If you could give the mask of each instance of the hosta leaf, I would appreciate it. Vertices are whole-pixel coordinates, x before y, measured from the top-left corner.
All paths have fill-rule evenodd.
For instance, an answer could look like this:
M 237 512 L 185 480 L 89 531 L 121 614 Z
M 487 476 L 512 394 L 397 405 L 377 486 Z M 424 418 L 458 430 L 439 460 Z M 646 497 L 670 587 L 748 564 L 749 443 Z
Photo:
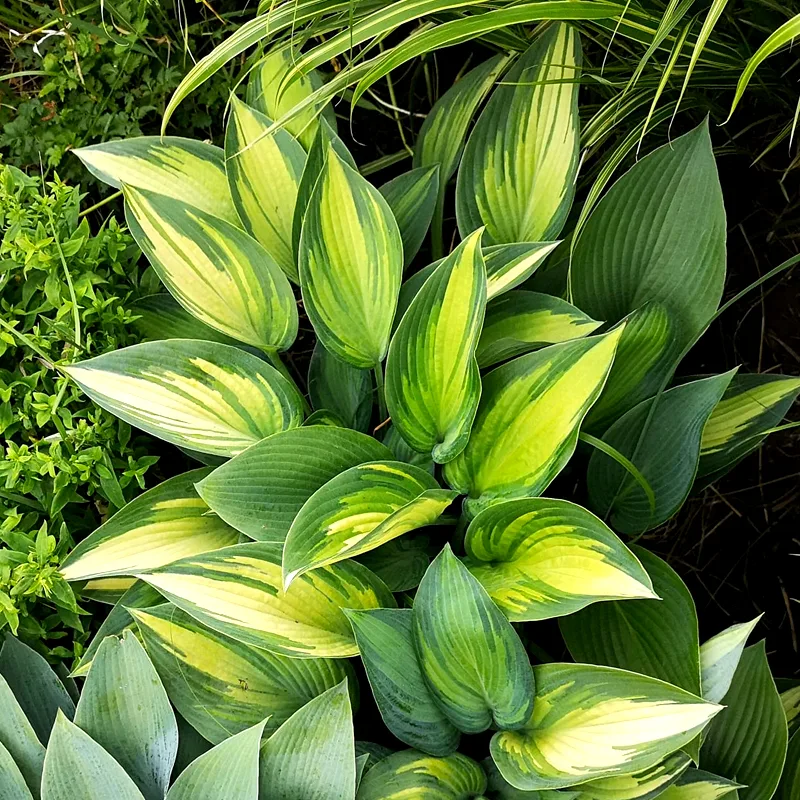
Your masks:
M 287 591 L 282 591 L 281 566 L 281 544 L 261 542 L 233 546 L 195 557 L 181 560 L 141 577 L 160 591 L 167 599 L 203 624 L 238 641 L 284 655 L 302 658 L 319 657 L 348 657 L 358 653 L 351 629 L 342 608 L 394 607 L 394 598 L 382 582 L 359 563 L 350 561 L 315 570 L 298 577 Z
M 476 354 L 479 366 L 484 368 L 550 344 L 556 344 L 585 336 L 595 331 L 603 323 L 594 320 L 564 300 L 540 293 L 519 290 L 510 292 L 488 304 L 485 319 Z
M 345 800 L 355 797 L 355 755 L 352 713 L 346 680 L 310 701 L 296 712 L 268 739 L 263 748 L 260 763 L 260 797 L 264 800 Z
M 357 560 L 377 575 L 392 592 L 407 591 L 417 587 L 430 563 L 430 552 L 431 546 L 430 537 L 424 532 L 402 536 L 358 557 Z
M 606 334 L 554 345 L 513 360 L 495 369 L 483 378 L 483 392 L 469 443 L 463 452 L 445 466 L 444 475 L 450 486 L 469 495 L 464 508 L 471 517 L 490 504 L 525 496 L 536 496 L 544 490 L 567 462 L 574 451 L 581 421 L 601 391 L 612 363 L 621 328 Z
M 523 731 L 500 731 L 492 739 L 491 754 L 502 775 L 515 787 L 527 790 L 552 789 L 578 786 L 588 780 L 640 771 L 658 763 L 669 754 L 690 742 L 720 709 L 683 690 L 649 677 L 621 670 L 580 664 L 545 664 L 534 668 L 536 687 L 533 715 Z
M 325 409 L 321 409 L 314 412 L 307 417 L 303 424 L 305 426 L 321 425 L 341 428 L 348 427 L 345 423 L 335 412 Z
M 296 304 L 289 282 L 271 255 L 256 241 L 240 229 L 185 202 L 161 194 L 125 187 L 126 221 L 137 242 L 165 285 L 183 307 L 205 324 L 239 341 L 259 347 L 284 350 L 292 344 L 297 335 L 298 321 Z
M 478 763 L 459 753 L 442 758 L 436 758 L 415 750 L 405 750 L 390 755 L 379 761 L 365 775 L 359 788 L 357 800 L 404 800 L 409 797 L 418 800 L 468 800 L 481 796 L 486 788 L 486 776 Z
M 405 462 L 422 468 L 433 474 L 435 470 L 435 465 L 430 453 L 423 453 L 412 448 L 401 435 L 391 422 L 384 430 L 383 442 L 392 452 L 396 460 Z
M 265 730 L 269 735 L 304 704 L 350 675 L 347 663 L 339 660 L 323 659 L 292 659 L 249 646 L 204 626 L 175 606 L 164 604 L 153 608 L 132 611 L 145 645 L 172 702 L 183 717 L 209 741 L 216 744 L 268 717 Z
M 509 619 L 513 621 L 537 620 L 567 615 L 599 600 L 654 597 L 650 578 L 636 557 L 602 521 L 581 507 L 567 501 L 542 498 L 528 498 L 511 501 L 487 508 L 471 521 L 465 539 L 466 565 Z
M 782 681 L 781 684 L 793 684 L 787 687 L 780 685 L 779 687 L 781 691 L 780 698 L 791 733 L 800 728 L 800 681 L 790 681 Z
M 0 674 L 0 745 L 10 756 L 22 775 L 27 786 L 34 797 L 38 800 L 45 749 L 22 708 L 15 698 L 11 687 L 4 677 Z M 0 790 L 0 798 L 4 796 Z
M 124 185 L 162 194 L 190 204 L 206 212 L 236 225 L 240 223 L 229 192 L 222 149 L 203 142 L 180 137 L 142 136 L 108 142 L 77 149 L 73 151 L 95 177 L 119 190 Z
M 534 690 L 533 676 L 526 652 L 517 634 L 483 588 L 446 545 L 434 561 L 423 578 L 416 595 L 413 616 L 415 641 L 421 669 L 435 700 L 456 728 L 466 733 L 475 733 L 485 730 L 492 724 L 504 729 L 521 728 L 530 717 Z
M 579 787 L 581 791 L 578 800 L 650 800 L 662 794 L 664 790 L 675 783 L 691 764 L 691 758 L 684 753 L 679 752 L 669 756 L 663 761 L 653 766 L 632 774 L 600 779 L 583 784 Z
M 137 497 L 74 548 L 62 563 L 61 572 L 66 579 L 72 581 L 111 575 L 127 575 L 165 565 L 179 558 L 209 551 L 238 543 L 239 533 L 210 512 L 208 506 L 197 494 L 193 485 L 208 475 L 210 470 L 206 468 L 188 472 L 170 479 Z
M 396 177 L 380 187 L 379 191 L 386 200 L 397 222 L 401 234 L 405 266 L 409 265 L 421 247 L 431 223 L 439 191 L 439 168 L 435 165 L 411 170 Z
M 384 722 L 389 730 L 402 742 L 432 755 L 444 756 L 456 751 L 460 738 L 459 731 L 450 722 L 434 700 L 426 684 L 416 656 L 413 633 L 413 611 L 409 609 L 377 609 L 369 611 L 346 611 L 351 622 L 373 694 Z
M 660 800 L 716 800 L 733 792 L 738 789 L 742 788 L 740 784 L 702 770 L 689 769 L 680 777 L 676 783 L 669 787 L 659 795 Z
M 21 772 L 7 748 L 0 741 L 0 796 L 5 800 L 33 800 L 33 796 L 27 785 Z
M 239 800 L 259 800 L 259 774 L 258 770 L 261 741 L 265 720 L 225 740 L 193 761 L 179 776 L 167 794 L 167 800 L 218 800 L 222 798 L 235 798 Z
M 372 378 L 369 371 L 356 368 L 329 353 L 321 344 L 317 341 L 309 364 L 308 379 L 308 390 L 312 405 L 315 410 L 327 410 L 336 413 L 348 427 L 367 432 L 372 414 L 373 400 Z
M 611 522 L 613 529 L 629 535 L 642 533 L 666 521 L 681 507 L 689 493 L 696 474 L 702 433 L 705 423 L 722 396 L 734 373 L 732 371 L 677 386 L 658 396 L 656 408 L 650 413 L 654 398 L 641 402 L 617 420 L 604 434 L 603 441 L 632 461 L 650 485 L 655 495 L 655 512 L 641 487 L 624 467 L 597 449 L 591 456 L 587 476 L 590 504 L 594 511 Z
M 325 165 L 313 191 L 303 221 L 299 250 L 300 280 L 305 308 L 322 345 L 332 353 L 357 367 L 372 367 L 382 361 L 386 353 L 402 274 L 402 245 L 399 228 L 383 196 L 344 161 L 329 143 L 326 154 Z
M 306 158 L 303 148 L 286 129 L 278 129 L 265 136 L 272 120 L 232 95 L 230 115 L 225 136 L 226 169 L 232 198 L 245 229 L 264 247 L 281 268 L 296 284 L 300 280 L 292 248 L 292 229 L 297 193 Z
M 56 719 L 45 759 L 41 786 L 43 800 L 110 800 L 143 800 L 143 796 L 133 781 L 118 762 L 98 743 L 59 712 Z
M 288 586 L 299 575 L 371 550 L 409 531 L 432 524 L 455 498 L 458 493 L 441 489 L 435 479 L 425 470 L 395 461 L 376 461 L 355 466 L 341 473 L 316 491 L 305 503 L 294 520 L 287 536 L 283 552 L 284 585 Z
M 213 455 L 232 456 L 271 434 L 299 425 L 302 421 L 301 399 L 296 389 L 276 370 L 252 354 L 222 344 L 192 340 L 170 340 L 163 342 L 148 342 L 107 353 L 62 369 L 99 405 L 129 423 L 170 443 Z
M 90 599 L 114 606 L 130 588 L 136 583 L 136 579 L 131 577 L 112 577 L 106 578 L 93 579 L 86 582 L 81 592 L 84 598 Z
M 349 468 L 365 462 L 392 459 L 390 450 L 373 438 L 355 431 L 324 426 L 293 429 L 267 438 L 217 469 L 197 486 L 200 496 L 225 521 L 251 538 L 262 541 L 283 542 L 295 517 L 307 500 L 327 482 Z
M 146 800 L 160 800 L 166 793 L 178 746 L 178 730 L 176 720 L 165 691 L 153 666 L 143 648 L 131 631 L 127 631 L 121 640 L 111 636 L 102 642 L 95 657 L 76 709 L 75 723 L 114 758 L 136 784 Z
M 733 625 L 705 642 L 700 648 L 700 655 L 702 690 L 702 696 L 709 701 L 720 703 L 729 689 L 748 638 L 762 616 L 760 616 L 749 622 Z
M 482 225 L 486 225 L 486 241 L 493 244 L 554 239 L 563 226 L 574 195 L 579 149 L 579 126 L 577 100 L 580 74 L 581 54 L 578 30 L 566 23 L 554 23 L 520 57 L 507 73 L 504 84 L 495 88 L 467 143 L 459 171 L 456 194 L 456 210 L 459 230 L 463 236 Z
M 692 131 L 671 141 L 640 160 L 612 186 L 594 210 L 575 244 L 570 273 L 573 302 L 592 317 L 615 323 L 650 300 L 661 302 L 674 317 L 678 346 L 683 347 L 707 324 L 721 297 L 725 275 L 726 222 L 722 196 L 707 125 L 705 121 Z
M 777 800 L 796 800 L 800 795 L 800 733 L 795 733 L 789 741 L 786 760 L 780 784 L 776 796 Z
M 167 291 L 143 297 L 130 304 L 131 313 L 137 317 L 132 323 L 143 340 L 157 341 L 167 339 L 198 339 L 217 342 L 230 345 L 239 345 L 236 340 L 202 323 L 188 312 Z
M 452 460 L 466 445 L 481 394 L 481 384 L 475 352 L 486 305 L 486 271 L 479 247 L 481 235 L 480 230 L 467 238 L 434 270 L 405 313 L 392 339 L 386 366 L 386 402 L 393 424 L 412 447 L 422 452 L 432 452 L 433 459 L 440 463 Z
M 703 768 L 747 786 L 738 791 L 740 800 L 759 800 L 772 797 L 779 783 L 786 755 L 788 736 L 786 718 L 767 661 L 764 641 L 744 649 L 730 687 L 723 700 L 726 709 L 712 724 L 703 743 L 701 754 Z

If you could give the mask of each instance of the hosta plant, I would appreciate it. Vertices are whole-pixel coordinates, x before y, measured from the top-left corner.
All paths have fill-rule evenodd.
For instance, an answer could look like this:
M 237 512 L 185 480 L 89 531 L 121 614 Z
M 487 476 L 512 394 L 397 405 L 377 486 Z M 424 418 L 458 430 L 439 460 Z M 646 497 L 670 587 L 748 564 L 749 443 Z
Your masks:
M 305 779 L 307 745 L 283 733 L 299 710 L 356 678 L 349 659 L 358 659 L 387 730 L 409 748 L 364 765 L 359 800 L 410 797 L 518 797 L 569 789 L 569 798 L 717 797 L 736 790 L 742 800 L 768 800 L 779 787 L 787 752 L 787 720 L 761 644 L 744 648 L 756 621 L 733 626 L 701 646 L 694 603 L 682 580 L 667 563 L 631 541 L 673 517 L 691 493 L 722 475 L 777 426 L 800 390 L 796 377 L 726 373 L 675 379 L 680 360 L 717 314 L 725 279 L 725 214 L 707 124 L 646 155 L 613 185 L 575 229 L 574 188 L 580 157 L 578 115 L 581 45 L 577 31 L 563 22 L 542 30 L 492 91 L 504 66 L 496 59 L 473 68 L 435 107 L 418 142 L 414 169 L 376 187 L 359 172 L 328 111 L 314 104 L 314 80 L 295 80 L 285 52 L 253 77 L 246 100 L 232 100 L 224 149 L 176 137 L 132 139 L 78 151 L 89 170 L 124 191 L 129 228 L 169 292 L 140 302 L 141 322 L 151 341 L 60 368 L 95 401 L 122 419 L 195 455 L 205 466 L 163 483 L 135 500 L 79 544 L 62 565 L 63 575 L 116 605 L 75 672 L 92 676 L 106 636 L 130 628 L 139 634 L 171 702 L 190 727 L 219 748 L 231 737 L 269 734 L 286 748 L 274 775 Z M 421 263 L 426 230 L 453 175 L 459 244 L 432 265 Z M 357 780 L 350 756 L 336 762 L 343 781 L 286 790 L 261 782 L 267 797 L 353 798 Z M 311 97 L 302 127 L 273 127 L 281 98 Z M 537 641 L 554 618 L 574 663 L 556 661 Z M 297 331 L 310 325 L 317 337 L 306 380 L 298 371 Z M 482 764 L 457 753 L 463 736 L 486 733 Z M 567 498 L 545 496 L 562 472 L 578 490 Z M 563 296 L 542 293 L 542 275 L 563 277 Z M 465 119 L 489 95 L 471 133 Z

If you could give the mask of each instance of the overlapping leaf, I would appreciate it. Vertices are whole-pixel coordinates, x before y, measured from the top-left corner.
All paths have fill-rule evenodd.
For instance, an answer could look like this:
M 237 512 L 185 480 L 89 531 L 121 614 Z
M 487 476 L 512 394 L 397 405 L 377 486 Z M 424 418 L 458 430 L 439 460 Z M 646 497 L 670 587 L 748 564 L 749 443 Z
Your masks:
M 700 656 L 702 691 L 702 697 L 712 702 L 721 702 L 729 689 L 748 638 L 761 617 L 760 616 L 749 622 L 733 625 L 705 642 L 700 648 Z
M 702 770 L 694 769 L 689 769 L 671 786 L 666 789 L 660 796 L 664 800 L 714 800 L 730 794 L 738 789 L 742 788 L 740 784 Z
M 20 773 L 30 793 L 38 800 L 40 793 L 41 778 L 45 753 L 44 746 L 20 705 L 15 698 L 11 687 L 4 677 L 0 676 L 0 745 L 8 756 L 2 759 L 6 762 L 10 759 Z
M 406 591 L 417 587 L 430 563 L 431 557 L 431 537 L 423 531 L 400 537 L 358 557 L 358 561 L 380 577 L 392 592 Z
M 356 368 L 329 353 L 321 344 L 317 342 L 309 364 L 308 381 L 308 390 L 312 405 L 315 410 L 328 410 L 337 414 L 348 427 L 366 432 L 371 418 L 373 405 L 373 388 L 369 371 Z
M 691 763 L 691 758 L 684 753 L 678 752 L 668 757 L 657 765 L 635 773 L 591 781 L 580 786 L 579 800 L 649 800 L 660 795 L 683 775 Z

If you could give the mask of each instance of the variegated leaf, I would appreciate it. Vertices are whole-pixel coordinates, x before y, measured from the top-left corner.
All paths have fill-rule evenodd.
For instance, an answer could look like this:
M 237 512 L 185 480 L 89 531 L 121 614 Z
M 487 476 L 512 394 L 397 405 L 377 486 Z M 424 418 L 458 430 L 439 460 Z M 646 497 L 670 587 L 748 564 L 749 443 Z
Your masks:
M 554 789 L 579 786 L 591 780 L 636 772 L 657 764 L 668 755 L 692 741 L 721 707 L 707 702 L 683 690 L 652 678 L 616 669 L 580 664 L 545 664 L 534 668 L 536 691 L 532 717 L 523 730 L 498 732 L 491 741 L 492 757 L 503 775 L 513 786 L 526 790 Z
M 209 475 L 210 469 L 199 469 L 171 478 L 136 498 L 76 546 L 62 563 L 61 572 L 68 581 L 116 575 L 127 575 L 165 565 L 180 558 L 236 544 L 240 534 L 215 515 L 209 513 L 208 505 L 197 495 L 194 484 Z
M 631 774 L 595 780 L 581 785 L 578 800 L 651 800 L 661 794 L 684 774 L 693 761 L 686 753 L 678 752 L 668 757 L 656 765 Z
M 442 489 L 430 473 L 417 467 L 394 461 L 375 461 L 352 467 L 331 479 L 309 498 L 295 517 L 286 539 L 283 552 L 283 573 L 285 587 L 304 573 L 369 551 L 409 531 L 432 524 L 455 498 L 458 493 Z
M 240 229 L 185 202 L 152 192 L 125 187 L 126 220 L 137 242 L 167 288 L 183 307 L 203 323 L 239 341 L 262 348 L 287 349 L 295 340 L 298 328 L 297 308 L 289 282 L 270 254 L 256 241 Z
M 752 621 L 731 626 L 702 644 L 700 648 L 700 657 L 702 692 L 703 698 L 712 702 L 720 703 L 729 689 L 748 638 L 763 615 L 759 615 Z
M 271 434 L 300 425 L 303 416 L 301 398 L 295 388 L 278 371 L 255 356 L 234 347 L 211 342 L 175 339 L 162 342 L 148 342 L 107 353 L 61 369 L 97 404 L 129 423 L 170 443 L 213 455 L 232 456 Z
M 240 223 L 229 192 L 222 149 L 201 141 L 171 136 L 143 136 L 107 142 L 77 149 L 73 151 L 94 176 L 117 189 L 127 186 L 166 195 L 194 206 L 212 215 L 236 225 Z
M 468 141 L 459 171 L 456 194 L 456 213 L 462 236 L 485 224 L 487 242 L 494 244 L 554 239 L 563 227 L 574 196 L 579 150 L 579 125 L 577 101 L 580 76 L 581 50 L 577 28 L 564 23 L 553 23 L 509 69 L 504 84 L 495 88 Z
M 305 308 L 322 345 L 332 353 L 357 367 L 370 368 L 380 363 L 386 355 L 402 274 L 402 244 L 399 229 L 390 209 L 382 195 L 344 161 L 329 143 L 323 169 L 314 188 L 303 221 L 299 252 L 300 280 Z
M 245 229 L 264 247 L 290 279 L 297 283 L 299 276 L 292 248 L 292 228 L 298 188 L 305 164 L 306 155 L 302 147 L 287 130 L 279 129 L 265 135 L 271 124 L 271 119 L 232 96 L 230 117 L 226 128 L 225 145 L 226 170 L 232 198 Z
M 329 353 L 318 341 L 310 359 L 308 374 L 308 392 L 314 410 L 328 410 L 340 417 L 347 427 L 366 432 L 371 419 L 373 406 L 373 389 L 371 376 L 368 370 L 359 369 Z
M 466 733 L 478 733 L 493 724 L 502 729 L 517 729 L 525 725 L 531 713 L 534 685 L 533 676 L 527 654 L 516 632 L 480 584 L 454 555 L 448 544 L 432 563 L 418 588 L 413 609 L 414 636 L 421 670 L 435 700 L 455 727 Z
M 509 619 L 513 621 L 529 621 L 567 615 L 599 600 L 655 598 L 650 578 L 638 559 L 602 521 L 578 505 L 562 500 L 543 498 L 525 498 L 489 507 L 471 521 L 465 539 L 466 565 Z
M 590 334 L 602 325 L 562 299 L 543 294 L 521 290 L 509 292 L 488 305 L 485 319 L 476 354 L 479 366 L 485 368 L 544 346 L 583 337 Z
M 346 661 L 327 659 L 292 659 L 247 645 L 200 624 L 193 618 L 171 604 L 164 604 L 146 609 L 131 609 L 148 653 L 175 708 L 204 738 L 215 744 L 267 718 L 265 732 L 270 735 L 297 710 L 318 695 L 353 674 Z
M 465 450 L 445 466 L 444 474 L 449 486 L 469 495 L 464 505 L 468 515 L 473 516 L 489 505 L 505 500 L 541 494 L 574 453 L 581 421 L 601 391 L 611 366 L 622 329 L 618 328 L 606 334 L 554 345 L 513 360 L 495 369 L 483 378 L 483 391 L 470 440 Z
M 110 578 L 90 579 L 84 586 L 81 592 L 83 597 L 102 603 L 114 606 L 128 590 L 136 583 L 136 579 L 131 577 L 112 577 Z
M 479 247 L 481 232 L 477 231 L 460 244 L 436 269 L 413 300 L 393 336 L 386 365 L 386 402 L 393 424 L 412 447 L 422 452 L 431 452 L 435 462 L 444 463 L 456 457 L 466 446 L 480 398 L 481 384 L 475 353 L 486 306 L 486 271 Z
M 702 770 L 694 769 L 689 769 L 680 777 L 676 783 L 669 787 L 659 795 L 660 800 L 716 800 L 730 794 L 743 787 L 738 783 Z
M 182 560 L 140 576 L 159 591 L 171 602 L 203 624 L 238 641 L 284 655 L 300 658 L 327 657 L 350 657 L 358 652 L 344 608 L 395 607 L 394 598 L 382 582 L 362 565 L 351 561 L 315 570 L 298 577 L 287 591 L 282 590 L 281 565 L 281 544 L 261 542 L 233 546 Z
M 426 684 L 417 659 L 413 634 L 413 611 L 409 609 L 376 609 L 363 611 L 345 611 L 354 629 L 356 639 L 375 700 L 384 722 L 389 730 L 402 742 L 432 755 L 443 756 L 453 753 L 458 746 L 460 734 L 437 705 Z
M 295 517 L 308 499 L 327 482 L 349 468 L 366 462 L 392 459 L 391 451 L 375 439 L 362 433 L 337 427 L 316 426 L 293 429 L 268 437 L 217 469 L 196 487 L 200 496 L 223 520 L 252 539 L 283 543 Z

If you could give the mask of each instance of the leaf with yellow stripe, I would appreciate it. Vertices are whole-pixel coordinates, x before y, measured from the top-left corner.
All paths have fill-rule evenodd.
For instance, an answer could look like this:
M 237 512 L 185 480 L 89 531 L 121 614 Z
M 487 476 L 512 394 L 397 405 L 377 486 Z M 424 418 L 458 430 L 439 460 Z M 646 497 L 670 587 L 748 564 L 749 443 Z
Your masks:
M 413 448 L 422 452 L 432 452 L 433 460 L 439 463 L 450 461 L 466 446 L 481 394 L 481 383 L 475 352 L 483 321 L 486 304 L 486 272 L 479 245 L 482 232 L 477 231 L 460 244 L 434 271 L 411 303 L 392 338 L 386 366 L 386 404 L 394 426 Z
M 576 787 L 591 780 L 638 772 L 659 763 L 667 756 L 692 741 L 721 708 L 678 688 L 649 677 L 616 669 L 580 664 L 553 664 L 535 666 L 536 693 L 532 716 L 523 730 L 497 732 L 491 742 L 492 757 L 505 779 L 513 786 L 527 791 Z
M 486 241 L 493 244 L 554 239 L 562 229 L 573 200 L 579 153 L 579 124 L 577 100 L 580 77 L 581 51 L 578 30 L 570 25 L 557 22 L 547 28 L 509 70 L 502 84 L 495 89 L 468 140 L 459 170 L 456 193 L 456 211 L 459 230 L 463 236 L 481 226 L 486 225 Z
M 256 241 L 240 229 L 189 204 L 161 194 L 125 187 L 126 220 L 137 242 L 166 287 L 184 308 L 205 324 L 239 341 L 262 348 L 287 349 L 296 338 L 298 326 L 297 308 L 290 284 L 270 254 Z
M 61 564 L 61 573 L 69 581 L 116 575 L 128 575 L 165 565 L 180 558 L 236 544 L 240 535 L 218 517 L 210 513 L 207 505 L 197 494 L 194 484 L 210 474 L 210 469 L 199 469 L 171 478 L 134 499 L 75 547 Z
M 303 221 L 299 250 L 300 280 L 305 308 L 320 341 L 330 352 L 357 367 L 370 368 L 380 363 L 386 355 L 402 275 L 403 253 L 399 228 L 384 197 L 341 158 L 329 143 L 326 153 L 325 165 L 314 188 Z
M 275 369 L 257 357 L 238 348 L 212 342 L 173 339 L 161 342 L 147 342 L 104 354 L 82 362 L 61 368 L 96 403 L 130 424 L 173 444 L 213 455 L 232 456 L 271 434 L 300 425 L 303 417 L 301 398 L 296 389 Z
M 298 188 L 307 157 L 302 147 L 287 130 L 279 129 L 264 135 L 271 125 L 271 119 L 232 95 L 230 113 L 225 136 L 226 168 L 232 199 L 246 231 L 259 242 L 292 281 L 299 282 L 297 266 L 292 249 L 292 228 Z
M 442 489 L 430 473 L 412 465 L 394 461 L 375 461 L 352 467 L 331 479 L 309 498 L 295 517 L 286 539 L 283 554 L 284 585 L 288 587 L 291 582 L 304 573 L 369 551 L 409 531 L 432 524 L 455 498 L 458 493 Z
M 713 774 L 703 770 L 689 769 L 680 777 L 676 783 L 669 787 L 659 795 L 660 800 L 717 800 L 734 792 L 738 789 L 743 788 L 741 784 Z
M 603 324 L 592 319 L 566 301 L 549 295 L 517 289 L 508 293 L 489 303 L 476 354 L 479 366 L 485 368 L 544 346 L 563 342 L 589 335 Z
M 82 596 L 95 601 L 113 606 L 124 596 L 125 592 L 131 589 L 136 582 L 136 579 L 131 577 L 112 577 L 108 578 L 93 579 L 86 582 L 81 592 Z
M 172 703 L 178 711 L 205 739 L 216 744 L 268 717 L 264 731 L 269 735 L 306 703 L 353 674 L 346 661 L 327 659 L 293 659 L 247 645 L 200 624 L 193 618 L 171 604 L 163 604 L 145 609 L 131 609 L 145 646 Z
M 574 452 L 581 421 L 600 393 L 612 364 L 617 343 L 622 329 L 618 328 L 604 335 L 589 337 L 551 346 L 508 362 L 483 377 L 483 393 L 468 445 L 457 458 L 445 465 L 444 474 L 449 486 L 469 495 L 464 505 L 468 515 L 473 516 L 489 505 L 515 498 L 539 495 L 563 468 Z
M 596 601 L 655 597 L 651 580 L 639 560 L 602 521 L 578 505 L 562 500 L 543 498 L 526 498 L 503 503 L 484 509 L 469 525 L 464 544 L 467 555 L 465 564 L 511 621 L 530 621 L 568 615 Z
M 686 753 L 678 752 L 668 757 L 656 765 L 631 774 L 599 779 L 580 785 L 578 800 L 650 800 L 660 795 L 669 787 L 675 784 L 693 762 Z
M 453 725 L 464 733 L 478 733 L 494 725 L 502 729 L 515 729 L 523 727 L 530 716 L 533 702 L 534 680 L 527 654 L 516 632 L 480 584 L 454 555 L 448 544 L 432 563 L 418 588 L 413 609 L 414 637 L 421 670 L 436 702 Z
M 237 545 L 178 561 L 140 576 L 165 596 L 168 600 L 207 627 L 243 643 L 295 658 L 350 657 L 358 652 L 344 608 L 395 607 L 394 598 L 384 584 L 365 567 L 352 561 L 318 569 L 298 577 L 287 591 L 282 590 L 281 561 L 282 544 L 261 542 Z
M 77 149 L 73 151 L 96 178 L 118 189 L 124 185 L 165 195 L 187 203 L 238 226 L 240 222 L 228 190 L 223 151 L 219 148 L 200 141 L 179 137 L 142 136 L 108 142 Z

